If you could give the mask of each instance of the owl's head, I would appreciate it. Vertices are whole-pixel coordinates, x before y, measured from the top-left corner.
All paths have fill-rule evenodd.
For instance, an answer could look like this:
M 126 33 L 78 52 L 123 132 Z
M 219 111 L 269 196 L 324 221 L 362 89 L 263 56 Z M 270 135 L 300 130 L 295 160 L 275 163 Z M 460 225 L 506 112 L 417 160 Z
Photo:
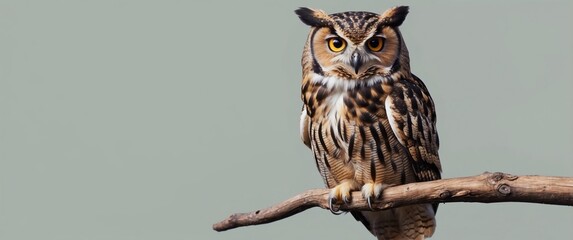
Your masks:
M 304 69 L 323 76 L 332 76 L 344 79 L 360 80 L 369 78 L 373 76 L 388 76 L 396 72 L 409 73 L 409 61 L 408 52 L 398 28 L 403 22 L 408 12 L 408 6 L 398 6 L 390 9 L 381 14 L 366 12 L 348 12 L 328 14 L 323 11 L 306 8 L 301 8 L 295 11 L 303 23 L 312 26 L 308 39 L 302 61 Z

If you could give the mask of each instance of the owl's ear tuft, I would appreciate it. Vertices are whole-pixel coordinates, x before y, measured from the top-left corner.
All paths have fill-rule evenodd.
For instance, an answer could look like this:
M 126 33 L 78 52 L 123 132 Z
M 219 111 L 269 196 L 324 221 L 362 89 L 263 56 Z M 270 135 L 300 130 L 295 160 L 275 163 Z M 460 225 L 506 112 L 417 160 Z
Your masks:
M 383 14 L 382 12 L 381 18 L 382 22 L 384 25 L 397 27 L 401 25 L 404 21 L 409 11 L 409 7 L 407 6 L 399 6 L 386 10 Z
M 330 24 L 329 18 L 327 13 L 321 10 L 318 10 L 302 7 L 294 11 L 299 17 L 304 24 L 314 27 L 322 27 L 329 26 Z

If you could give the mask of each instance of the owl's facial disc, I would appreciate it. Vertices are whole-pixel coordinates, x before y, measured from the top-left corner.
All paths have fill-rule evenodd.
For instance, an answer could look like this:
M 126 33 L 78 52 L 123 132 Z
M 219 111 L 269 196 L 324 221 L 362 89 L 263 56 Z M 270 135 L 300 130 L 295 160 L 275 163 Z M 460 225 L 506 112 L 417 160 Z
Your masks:
M 401 49 L 406 47 L 401 42 L 401 37 L 397 28 L 378 24 L 366 29 L 359 29 L 358 34 L 352 29 L 344 29 L 340 26 L 315 28 L 311 33 L 309 38 L 310 42 L 310 52 L 312 59 L 312 68 L 314 72 L 324 76 L 335 76 L 341 79 L 356 80 L 362 80 L 370 78 L 374 76 L 387 76 L 401 69 L 408 60 L 406 55 L 401 53 Z M 404 56 L 403 60 L 398 59 L 402 56 Z

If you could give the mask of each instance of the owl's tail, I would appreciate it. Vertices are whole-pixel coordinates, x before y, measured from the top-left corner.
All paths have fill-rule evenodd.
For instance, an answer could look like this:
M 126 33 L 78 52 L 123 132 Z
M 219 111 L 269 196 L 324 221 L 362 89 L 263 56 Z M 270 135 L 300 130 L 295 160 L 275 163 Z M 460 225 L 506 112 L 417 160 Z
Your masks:
M 352 213 L 357 219 L 363 222 L 365 226 L 369 229 L 371 233 L 377 236 L 378 240 L 422 240 L 431 237 L 433 234 L 436 226 L 434 216 L 435 214 L 431 204 L 422 204 L 418 205 L 414 205 L 396 208 L 377 212 L 365 211 Z

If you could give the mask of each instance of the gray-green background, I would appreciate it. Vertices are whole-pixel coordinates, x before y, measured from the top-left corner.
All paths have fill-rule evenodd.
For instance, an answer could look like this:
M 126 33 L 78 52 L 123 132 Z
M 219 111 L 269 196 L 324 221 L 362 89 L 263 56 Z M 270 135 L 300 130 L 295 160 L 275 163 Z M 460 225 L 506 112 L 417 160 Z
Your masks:
M 248 211 L 271 205 L 306 189 L 323 187 L 309 150 L 300 142 L 298 134 L 299 114 L 300 55 L 308 30 L 292 12 L 299 6 L 322 8 L 330 13 L 351 10 L 382 11 L 394 5 L 408 4 L 412 11 L 401 28 L 410 52 L 413 71 L 425 81 L 436 101 L 444 177 L 475 175 L 485 171 L 504 171 L 516 174 L 573 176 L 573 6 L 571 1 L 502 1 L 462 2 L 326 1 L 309 3 L 302 1 L 265 2 L 261 1 L 2 1 L 0 5 L 0 239 L 322 239 L 373 239 L 365 229 L 349 215 L 335 216 L 324 210 L 314 209 L 275 223 L 217 233 L 211 230 L 211 224 L 234 212 Z M 573 234 L 573 209 L 569 207 L 515 203 L 493 204 L 453 203 L 440 206 L 436 239 L 570 239 Z

